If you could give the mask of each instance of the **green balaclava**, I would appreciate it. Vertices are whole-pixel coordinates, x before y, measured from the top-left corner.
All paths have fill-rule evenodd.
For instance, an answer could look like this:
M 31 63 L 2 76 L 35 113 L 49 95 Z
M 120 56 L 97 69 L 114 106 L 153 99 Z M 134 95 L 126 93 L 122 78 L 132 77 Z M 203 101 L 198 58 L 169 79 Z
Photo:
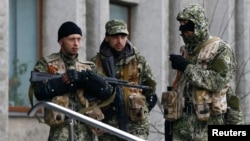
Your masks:
M 190 53 L 194 51 L 201 43 L 209 38 L 209 36 L 208 21 L 206 17 L 204 9 L 200 5 L 196 4 L 195 5 L 191 5 L 187 7 L 186 7 L 181 11 L 178 13 L 177 18 L 178 21 L 183 20 L 187 20 L 191 21 L 194 25 L 194 35 L 193 37 L 185 38 L 183 37 L 184 42 L 186 45 L 187 49 Z

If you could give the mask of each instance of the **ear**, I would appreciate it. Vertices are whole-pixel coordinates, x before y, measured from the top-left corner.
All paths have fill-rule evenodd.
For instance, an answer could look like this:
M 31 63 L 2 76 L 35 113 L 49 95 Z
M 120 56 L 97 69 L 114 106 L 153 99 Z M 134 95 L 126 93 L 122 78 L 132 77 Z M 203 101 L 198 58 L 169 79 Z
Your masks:
M 63 43 L 62 44 L 62 40 L 61 38 L 58 42 L 58 43 L 61 47 Z

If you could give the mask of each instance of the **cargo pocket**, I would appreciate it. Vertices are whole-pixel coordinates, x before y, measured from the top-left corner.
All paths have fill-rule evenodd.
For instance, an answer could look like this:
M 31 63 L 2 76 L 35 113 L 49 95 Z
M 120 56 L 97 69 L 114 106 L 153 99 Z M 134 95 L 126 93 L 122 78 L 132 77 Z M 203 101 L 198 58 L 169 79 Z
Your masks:
M 210 109 L 209 105 L 211 104 L 211 95 L 208 91 L 204 90 L 195 90 L 195 92 L 193 96 L 193 101 L 195 110 L 198 120 L 203 121 L 208 121 L 208 120 L 210 116 Z
M 129 95 L 128 100 L 128 110 L 129 116 L 132 121 L 139 121 L 144 119 L 145 118 L 144 109 L 144 108 L 146 104 L 146 99 L 144 95 L 137 93 L 133 93 Z
M 176 121 L 176 120 L 181 118 L 183 113 L 183 105 L 184 101 L 182 97 L 176 92 L 178 91 L 172 90 L 171 91 L 163 92 L 162 95 L 161 104 L 163 105 L 164 113 L 164 118 L 168 121 Z
M 218 92 L 220 93 L 216 93 L 212 94 L 212 114 L 215 115 L 225 113 L 227 112 L 227 105 L 226 92 Z
M 93 109 L 88 111 L 85 113 L 87 116 L 99 121 L 103 120 L 104 119 L 104 115 L 99 107 L 94 107 Z M 104 132 L 104 131 L 96 127 L 89 125 L 88 126 L 95 135 L 99 136 L 103 134 Z
M 60 125 L 66 123 L 66 118 L 65 114 L 62 113 L 57 111 L 46 108 L 44 108 L 44 119 L 45 123 L 51 126 Z M 52 98 L 51 102 L 64 107 L 67 108 L 69 108 L 69 99 L 67 95 L 62 95 L 64 96 L 57 96 Z

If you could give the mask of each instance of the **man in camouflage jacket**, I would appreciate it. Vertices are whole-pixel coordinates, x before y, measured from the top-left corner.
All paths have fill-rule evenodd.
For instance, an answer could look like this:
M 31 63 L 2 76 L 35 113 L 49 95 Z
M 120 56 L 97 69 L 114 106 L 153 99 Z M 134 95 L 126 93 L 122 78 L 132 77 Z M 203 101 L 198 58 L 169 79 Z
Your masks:
M 172 68 L 177 70 L 180 75 L 179 78 L 179 91 L 182 93 L 185 100 L 183 116 L 178 120 L 173 122 L 173 140 L 194 141 L 207 141 L 207 126 L 210 125 L 237 124 L 242 124 L 242 113 L 239 104 L 239 100 L 236 96 L 230 85 L 230 83 L 236 70 L 236 61 L 235 56 L 229 44 L 222 40 L 220 38 L 209 43 L 208 42 L 214 39 L 209 33 L 208 22 L 203 8 L 199 5 L 191 5 L 178 12 L 177 19 L 180 23 L 180 27 L 181 35 L 186 46 L 181 47 L 181 55 L 170 54 L 170 59 Z M 226 90 L 226 101 L 223 106 L 227 105 L 227 109 L 216 114 L 214 114 L 214 110 L 211 106 L 211 101 L 206 101 L 202 98 L 209 106 L 206 110 L 202 111 L 208 113 L 209 117 L 204 120 L 199 120 L 197 114 L 198 105 L 194 101 L 198 99 L 196 94 L 198 94 L 197 91 L 202 92 L 206 92 L 208 97 L 214 97 L 216 93 L 222 94 L 222 89 Z M 213 53 L 208 53 L 201 52 L 204 47 L 217 48 Z M 202 53 L 204 56 L 208 55 L 207 59 L 202 60 Z
M 150 123 L 149 116 L 149 112 L 154 106 L 157 99 L 155 93 L 156 82 L 149 65 L 146 60 L 137 50 L 131 43 L 128 39 L 128 34 L 127 26 L 125 22 L 121 20 L 111 20 L 106 23 L 106 34 L 105 38 L 101 44 L 99 53 L 91 59 L 96 65 L 99 71 L 106 75 L 106 76 L 128 81 L 132 84 L 139 85 L 143 85 L 152 87 L 152 90 L 143 90 L 134 88 L 122 87 L 123 101 L 125 104 L 125 108 L 126 112 L 124 118 L 125 119 L 119 119 L 119 115 L 121 111 L 115 106 L 117 104 L 116 101 L 108 107 L 103 109 L 105 117 L 104 122 L 128 132 L 136 136 L 144 139 L 148 139 Z M 116 141 L 121 139 L 106 133 L 98 137 L 99 141 Z M 127 122 L 123 122 L 126 126 L 124 129 L 124 125 L 119 124 L 122 120 L 127 120 Z M 137 109 L 139 111 L 138 115 L 133 115 L 136 113 L 132 113 Z M 135 102 L 135 105 L 131 104 Z M 145 103 L 141 105 L 141 103 Z
M 52 78 L 47 80 L 34 82 L 31 83 L 31 88 L 33 89 L 35 97 L 39 101 L 46 101 L 53 102 L 59 105 L 72 110 L 76 112 L 83 114 L 81 111 L 89 107 L 93 102 L 91 103 L 86 96 L 87 93 L 93 95 L 96 99 L 103 100 L 109 98 L 112 94 L 112 87 L 98 75 L 93 72 L 96 72 L 95 66 L 93 62 L 83 61 L 78 58 L 78 52 L 82 35 L 81 29 L 74 23 L 69 20 L 61 25 L 58 31 L 58 42 L 61 47 L 59 52 L 51 54 L 52 55 L 42 57 L 36 64 L 34 68 L 34 71 L 47 73 L 55 75 L 62 75 L 62 77 L 56 78 Z M 68 141 L 72 139 L 76 141 L 93 141 L 94 137 L 91 131 L 85 123 L 75 120 L 69 120 L 64 114 L 45 108 L 44 118 L 45 122 L 50 126 L 50 130 L 49 134 L 48 141 Z M 72 122 L 71 123 L 73 127 L 69 130 L 68 122 Z M 92 79 L 94 75 L 95 79 L 93 83 L 88 80 L 92 80 Z M 69 136 L 71 132 L 73 132 L 73 136 Z

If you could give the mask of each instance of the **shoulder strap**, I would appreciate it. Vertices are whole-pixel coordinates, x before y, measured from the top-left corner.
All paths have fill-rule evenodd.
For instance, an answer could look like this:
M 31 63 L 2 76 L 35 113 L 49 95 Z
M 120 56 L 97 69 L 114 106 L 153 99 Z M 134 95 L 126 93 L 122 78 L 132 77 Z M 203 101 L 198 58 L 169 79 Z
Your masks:
M 195 50 L 195 54 L 199 52 L 200 52 L 200 50 L 209 44 L 216 41 L 220 40 L 220 38 L 218 37 L 213 37 L 204 42 Z M 172 84 L 173 85 L 173 89 L 177 89 L 180 77 L 180 73 L 181 72 L 177 71 L 176 76 Z M 184 50 L 181 52 L 183 56 L 184 53 Z
M 33 101 L 34 89 L 32 83 L 31 85 L 30 83 L 28 92 L 29 96 L 29 100 L 32 108 L 34 105 Z M 41 120 L 37 114 L 35 114 L 35 116 L 37 119 L 39 123 L 44 123 L 47 124 L 45 122 Z
M 200 52 L 200 50 L 209 44 L 216 41 L 220 40 L 220 38 L 218 37 L 214 37 L 210 38 L 206 41 L 201 44 L 195 51 L 195 54 L 199 52 Z
M 85 114 L 86 112 L 91 110 L 95 107 L 101 107 L 99 108 L 104 107 L 108 105 L 114 101 L 115 95 L 114 93 L 111 97 L 106 100 L 105 100 L 100 103 L 96 105 L 91 106 L 83 109 L 79 111 L 80 113 Z

